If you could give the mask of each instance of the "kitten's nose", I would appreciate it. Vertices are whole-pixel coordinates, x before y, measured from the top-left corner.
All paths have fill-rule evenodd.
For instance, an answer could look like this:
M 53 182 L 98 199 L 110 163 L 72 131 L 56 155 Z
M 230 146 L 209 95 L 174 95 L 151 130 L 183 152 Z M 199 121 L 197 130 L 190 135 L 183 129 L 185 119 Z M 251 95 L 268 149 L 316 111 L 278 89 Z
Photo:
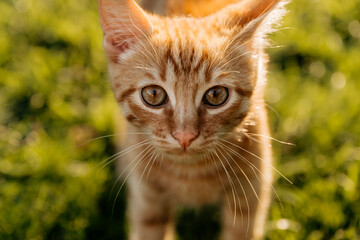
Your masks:
M 173 132 L 173 137 L 178 141 L 181 146 L 185 149 L 190 146 L 191 142 L 199 135 L 197 133 L 190 131 L 178 131 L 174 133 Z

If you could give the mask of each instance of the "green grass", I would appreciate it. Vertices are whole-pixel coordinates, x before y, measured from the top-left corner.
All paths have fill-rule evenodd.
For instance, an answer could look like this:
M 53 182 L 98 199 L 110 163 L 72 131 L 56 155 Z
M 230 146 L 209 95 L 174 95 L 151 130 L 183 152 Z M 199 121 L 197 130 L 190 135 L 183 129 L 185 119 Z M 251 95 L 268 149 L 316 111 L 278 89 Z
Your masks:
M 99 171 L 99 163 L 116 152 L 111 138 L 103 138 L 87 143 L 89 139 L 114 133 L 115 114 L 117 107 L 110 90 L 106 72 L 106 63 L 102 47 L 102 34 L 99 26 L 96 1 L 88 0 L 1 0 L 0 5 L 0 239 L 10 240 L 25 239 L 124 239 L 126 234 L 124 193 L 122 192 L 113 210 L 114 194 L 111 190 L 114 183 L 113 164 Z M 268 86 L 266 95 L 274 138 L 296 144 L 291 146 L 273 142 L 277 168 L 295 184 L 290 184 L 276 174 L 275 188 L 281 200 L 281 204 L 274 198 L 267 226 L 267 239 L 325 239 L 360 239 L 360 229 L 360 73 L 360 2 L 355 0 L 342 1 L 330 0 L 294 0 L 289 6 L 289 13 L 285 18 L 280 31 L 270 36 L 273 46 L 280 46 L 268 50 L 271 57 Z M 185 211 L 179 215 L 179 239 L 212 239 L 219 227 L 217 213 L 213 214 L 212 207 L 198 211 Z

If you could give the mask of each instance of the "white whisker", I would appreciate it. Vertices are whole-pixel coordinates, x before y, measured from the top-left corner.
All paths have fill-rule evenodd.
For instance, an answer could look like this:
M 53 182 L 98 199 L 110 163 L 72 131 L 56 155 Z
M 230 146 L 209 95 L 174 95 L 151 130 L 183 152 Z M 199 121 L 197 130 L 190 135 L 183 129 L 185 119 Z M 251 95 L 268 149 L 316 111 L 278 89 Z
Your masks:
M 140 153 L 138 153 L 136 157 L 132 160 L 131 161 L 121 173 L 117 178 L 111 190 L 111 194 L 110 195 L 112 194 L 114 188 L 118 181 L 120 181 L 120 180 L 123 175 L 130 167 L 133 163 L 137 161 L 137 160 L 143 153 L 149 149 L 153 148 L 152 147 L 150 144 L 144 148 Z
M 274 170 L 281 176 L 291 184 L 293 184 L 287 177 L 278 170 L 272 165 L 269 163 L 265 161 L 260 157 L 253 153 L 231 142 L 224 139 L 220 139 L 220 140 L 228 143 L 238 148 L 254 157 L 266 164 L 266 165 L 270 167 Z
M 215 147 L 224 158 L 229 167 L 233 173 L 241 188 L 243 192 L 245 197 L 246 197 L 246 195 L 244 191 L 243 187 L 236 173 L 231 165 L 223 153 L 216 147 Z M 238 202 L 240 210 L 242 222 L 243 222 L 243 211 L 242 211 L 240 199 L 236 189 L 235 187 L 235 190 L 238 200 Z M 234 217 L 233 225 L 235 225 L 236 213 L 236 211 Z M 235 186 L 235 184 L 233 185 Z
M 250 166 L 250 167 L 255 174 L 259 181 L 260 182 L 261 182 L 257 175 L 255 171 L 256 170 L 260 173 L 263 178 L 263 179 L 267 180 L 262 171 L 257 168 L 252 162 L 248 160 L 243 156 L 230 147 L 220 142 L 217 144 L 219 144 L 226 148 L 242 160 Z M 270 182 L 271 187 L 278 199 L 282 207 L 282 204 L 278 194 L 275 189 L 272 183 Z
M 157 148 L 151 155 L 141 175 L 139 179 L 139 183 L 140 183 L 143 176 L 147 169 L 147 168 L 150 164 L 151 163 L 152 163 L 153 158 L 155 155 L 159 150 Z
M 237 46 L 224 57 L 222 59 L 220 63 L 223 63 L 223 60 L 226 60 L 234 51 L 238 50 L 246 44 L 252 40 L 251 38 L 250 40 L 248 40 L 241 44 L 242 45 Z M 230 46 L 236 39 L 236 37 L 235 37 L 227 44 L 226 45 L 226 46 Z
M 157 151 L 156 155 L 152 161 L 151 166 L 150 164 L 150 169 L 148 171 L 146 179 L 146 183 L 147 183 L 151 170 L 153 166 L 156 161 L 156 160 L 158 157 L 160 150 L 157 150 Z
M 219 177 L 220 182 L 224 191 L 224 193 L 226 197 L 229 209 L 231 210 L 231 206 L 229 198 L 223 181 L 216 163 L 216 161 L 213 154 L 213 150 L 211 149 L 210 149 L 210 156 L 212 161 L 215 165 L 215 168 Z
M 270 139 L 279 143 L 292 146 L 296 146 L 295 144 L 279 140 L 272 137 L 260 134 L 248 133 L 247 133 L 248 135 L 255 136 L 264 137 Z
M 79 146 L 81 147 L 87 144 L 96 140 L 102 139 L 105 138 L 118 136 L 127 134 L 128 135 L 150 135 L 150 133 L 143 133 L 137 132 L 135 133 L 124 133 L 112 134 L 100 136 L 89 140 L 85 142 L 80 144 Z
M 222 65 L 221 64 L 220 68 L 223 68 L 227 65 L 233 61 L 242 57 L 245 55 L 255 52 L 254 51 L 253 49 L 252 51 L 248 51 L 231 59 L 226 62 Z
M 122 22 L 122 25 L 126 27 L 137 40 L 150 55 L 151 55 L 147 49 L 144 45 L 143 43 L 136 35 L 126 24 Z M 138 47 L 137 48 L 136 44 L 133 44 L 133 48 L 134 47 L 148 59 L 152 62 L 153 60 L 152 58 Z M 122 34 L 122 31 L 111 31 L 114 33 L 118 33 Z M 127 42 L 127 40 L 122 41 L 125 42 Z
M 234 209 L 234 220 L 233 224 L 235 224 L 236 215 L 237 207 L 235 195 L 235 186 L 233 181 L 223 162 L 222 162 L 220 157 L 214 149 L 213 151 L 218 158 L 218 159 L 222 166 L 228 179 L 229 183 L 231 187 L 233 197 Z
M 158 54 L 154 47 L 154 46 L 147 35 L 137 26 L 136 25 L 133 20 L 129 11 L 129 17 L 132 23 L 137 30 L 140 31 L 141 34 L 145 37 L 152 48 L 156 56 L 156 59 L 159 66 L 160 64 L 159 56 Z M 150 54 L 152 54 L 149 51 L 147 52 Z
M 117 192 L 114 200 L 112 209 L 113 211 L 116 203 L 116 200 L 118 197 L 122 188 L 126 182 L 128 178 L 133 172 L 140 164 L 142 161 L 152 149 L 154 149 L 155 148 L 150 145 L 149 146 L 145 148 L 142 152 L 140 152 L 137 156 L 123 171 L 119 176 L 114 184 L 112 189 L 111 190 L 111 194 L 113 190 L 113 189 L 118 181 L 120 180 L 122 176 L 134 161 L 136 163 L 132 168 L 128 174 L 127 174 Z M 145 154 L 136 162 L 137 159 L 144 151 L 146 151 Z
M 96 174 L 108 165 L 117 159 L 138 148 L 144 145 L 149 144 L 150 140 L 144 140 L 140 142 L 125 149 L 117 153 L 106 159 L 101 161 L 101 162 L 97 164 L 97 168 L 98 167 L 100 167 Z M 104 166 L 100 166 L 102 167 L 99 166 L 102 165 Z

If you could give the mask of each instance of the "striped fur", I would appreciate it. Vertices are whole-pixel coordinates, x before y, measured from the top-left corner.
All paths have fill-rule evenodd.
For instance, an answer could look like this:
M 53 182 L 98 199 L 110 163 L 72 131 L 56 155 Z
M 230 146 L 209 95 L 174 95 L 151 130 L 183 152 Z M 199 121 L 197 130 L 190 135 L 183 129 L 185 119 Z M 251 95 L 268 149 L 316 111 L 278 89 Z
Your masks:
M 174 239 L 173 217 L 178 205 L 196 207 L 205 204 L 219 204 L 223 206 L 223 227 L 221 236 L 223 240 L 248 239 L 260 239 L 263 235 L 263 228 L 270 199 L 271 178 L 271 152 L 269 139 L 258 135 L 269 136 L 266 113 L 263 101 L 263 91 L 267 58 L 263 50 L 264 45 L 263 36 L 269 30 L 266 24 L 279 16 L 281 7 L 277 0 L 247 0 L 225 7 L 230 2 L 213 0 L 209 3 L 186 0 L 182 2 L 172 0 L 167 2 L 167 13 L 173 15 L 184 15 L 191 14 L 204 17 L 162 17 L 144 12 L 133 0 L 99 0 L 100 18 L 104 34 L 104 46 L 109 62 L 109 71 L 115 96 L 128 123 L 126 141 L 122 143 L 122 148 L 134 147 L 119 160 L 119 171 L 125 179 L 129 188 L 129 216 L 131 225 L 130 240 L 153 240 Z M 167 92 L 167 99 L 164 105 L 157 107 L 149 107 L 141 97 L 141 88 L 157 84 Z M 229 95 L 227 102 L 217 108 L 204 105 L 203 96 L 207 90 L 218 85 L 228 88 Z M 183 148 L 174 136 L 176 132 L 194 132 L 194 138 L 188 148 Z M 219 12 L 208 15 L 220 6 L 225 8 Z M 164 5 L 158 4 L 159 13 L 165 9 Z M 199 12 L 200 6 L 205 6 L 204 10 Z M 149 2 L 144 0 L 144 5 L 149 6 Z

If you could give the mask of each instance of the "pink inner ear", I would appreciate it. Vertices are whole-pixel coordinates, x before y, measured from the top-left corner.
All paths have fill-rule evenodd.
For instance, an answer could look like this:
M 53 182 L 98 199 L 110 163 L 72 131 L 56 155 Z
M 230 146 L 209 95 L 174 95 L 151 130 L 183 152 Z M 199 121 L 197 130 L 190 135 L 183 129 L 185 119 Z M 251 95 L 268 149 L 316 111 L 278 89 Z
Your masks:
M 136 43 L 135 39 L 137 39 L 132 35 L 123 35 L 125 34 L 120 35 L 112 34 L 108 34 L 110 35 L 104 37 L 104 48 L 109 58 L 112 62 L 118 63 L 120 59 L 119 58 L 120 55 L 125 52 L 131 49 Z
M 119 62 L 121 54 L 135 47 L 136 44 L 147 34 L 151 31 L 151 25 L 146 15 L 136 3 L 132 0 L 99 0 L 100 23 L 104 33 L 104 47 L 109 59 L 114 62 Z

